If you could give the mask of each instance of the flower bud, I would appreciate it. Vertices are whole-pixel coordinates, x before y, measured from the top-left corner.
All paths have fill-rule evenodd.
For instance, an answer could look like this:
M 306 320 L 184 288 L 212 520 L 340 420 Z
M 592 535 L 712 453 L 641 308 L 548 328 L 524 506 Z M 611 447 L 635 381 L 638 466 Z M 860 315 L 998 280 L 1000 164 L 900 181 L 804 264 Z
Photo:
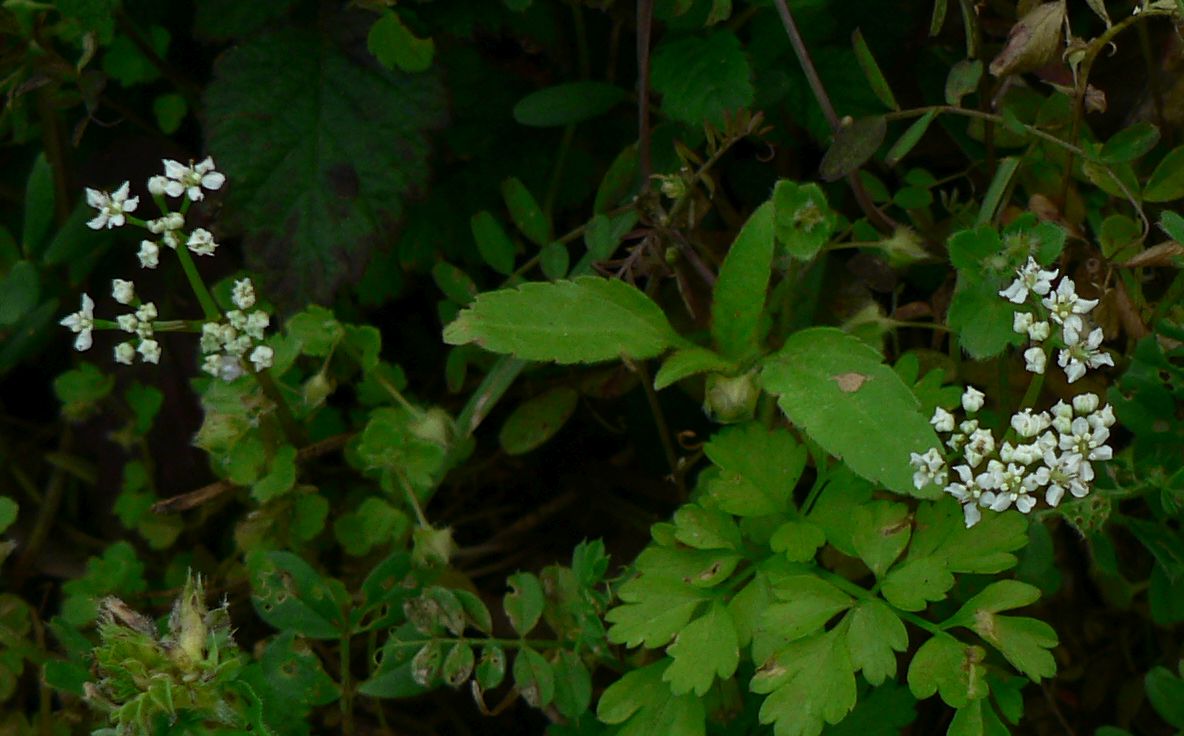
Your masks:
M 756 382 L 754 373 L 750 372 L 736 377 L 728 377 L 717 373 L 707 376 L 703 410 L 711 420 L 720 423 L 733 423 L 750 420 L 754 415 L 756 406 L 761 392 Z
M 320 406 L 335 389 L 335 382 L 322 373 L 318 372 L 309 378 L 304 384 L 302 392 L 304 404 L 310 408 Z
M 412 533 L 413 543 L 412 561 L 418 566 L 428 567 L 447 566 L 454 551 L 451 528 L 436 529 L 431 527 L 419 527 Z
M 1062 27 L 1066 13 L 1065 0 L 1056 1 L 1036 6 L 1019 20 L 1009 32 L 1007 44 L 990 64 L 990 73 L 996 77 L 1000 77 L 1034 71 L 1058 58 Z

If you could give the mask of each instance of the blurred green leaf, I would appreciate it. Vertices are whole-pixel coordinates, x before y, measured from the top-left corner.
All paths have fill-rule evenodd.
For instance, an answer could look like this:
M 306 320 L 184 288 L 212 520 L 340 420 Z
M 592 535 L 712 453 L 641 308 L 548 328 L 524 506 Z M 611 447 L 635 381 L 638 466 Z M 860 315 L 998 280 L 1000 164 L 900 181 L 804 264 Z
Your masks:
M 507 583 L 511 589 L 504 597 L 504 608 L 512 626 L 520 635 L 525 636 L 536 626 L 543 612 L 545 601 L 544 592 L 538 577 L 531 573 L 516 573 L 507 578 Z
M 557 386 L 519 404 L 505 420 L 499 433 L 499 443 L 508 455 L 524 454 L 539 447 L 560 431 L 575 410 L 579 400 L 579 392 L 567 386 Z
M 515 247 L 513 242 L 492 214 L 486 211 L 480 211 L 471 218 L 470 227 L 479 252 L 486 263 L 495 271 L 504 275 L 509 275 L 514 271 Z M 439 267 L 447 264 L 439 263 L 434 269 Z M 460 301 L 462 306 L 469 302 Z
M 627 99 L 627 91 L 615 85 L 593 81 L 579 81 L 560 84 L 533 92 L 517 102 L 513 109 L 514 119 L 521 124 L 534 127 L 558 127 L 585 121 L 602 115 Z
M 824 181 L 835 181 L 860 168 L 876 153 L 886 136 L 887 126 L 886 119 L 881 115 L 857 119 L 834 132 L 834 139 L 819 165 L 819 174 Z
M 367 49 L 388 69 L 398 68 L 405 72 L 412 73 L 424 72 L 431 67 L 435 49 L 434 40 L 417 38 L 406 26 L 397 13 L 387 10 L 371 27 L 367 37 Z
M 856 57 L 872 90 L 880 101 L 887 107 L 894 110 L 900 109 L 889 85 L 864 38 L 860 29 L 856 29 L 852 35 L 852 41 Z
M 661 111 L 672 119 L 698 129 L 705 121 L 722 128 L 725 116 L 752 105 L 754 93 L 748 61 L 735 34 L 730 30 L 718 29 L 705 36 L 693 36 L 663 40 L 653 52 L 651 79 L 653 90 L 662 96 Z
M 509 178 L 502 182 L 501 191 L 506 205 L 516 226 L 523 235 L 540 247 L 544 247 L 552 241 L 551 223 L 535 198 L 518 178 Z

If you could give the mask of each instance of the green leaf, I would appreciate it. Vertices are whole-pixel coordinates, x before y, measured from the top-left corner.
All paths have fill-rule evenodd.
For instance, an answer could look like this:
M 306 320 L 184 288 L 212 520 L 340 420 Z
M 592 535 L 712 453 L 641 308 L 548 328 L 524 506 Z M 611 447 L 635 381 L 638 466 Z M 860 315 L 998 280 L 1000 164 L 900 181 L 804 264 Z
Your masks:
M 997 612 L 1027 606 L 1040 598 L 1040 590 L 1034 586 L 1014 580 L 1002 580 L 993 583 L 966 602 L 958 612 L 943 624 L 943 628 L 958 626 L 972 629 L 999 650 L 1009 662 L 1035 683 L 1046 677 L 1052 677 L 1056 671 L 1056 664 L 1049 650 L 1058 644 L 1056 635 L 1051 627 L 1039 620 L 1025 617 L 997 616 Z
M 499 441 L 503 450 L 510 455 L 524 454 L 544 444 L 560 430 L 571 416 L 579 402 L 579 392 L 567 386 L 558 386 L 520 403 L 504 422 L 499 433 Z
M 779 397 L 778 403 L 784 414 L 831 454 L 842 459 L 853 471 L 900 494 L 922 496 L 926 491 L 915 490 L 908 458 L 911 452 L 922 452 L 939 444 L 930 424 L 920 413 L 917 399 L 891 368 L 883 364 L 880 354 L 858 339 L 835 328 L 819 327 L 799 331 L 789 337 L 781 349 L 766 362 L 760 377 L 765 389 Z
M 122 33 L 117 35 L 103 53 L 101 63 L 102 71 L 125 88 L 153 81 L 161 76 L 159 69 L 130 37 Z M 138 40 L 150 48 L 153 54 L 160 59 L 166 58 L 171 36 L 165 28 L 153 24 L 138 36 Z
M 1099 158 L 1104 162 L 1109 164 L 1128 163 L 1136 160 L 1152 150 L 1158 143 L 1160 139 L 1160 132 L 1156 126 L 1148 122 L 1138 122 L 1124 128 L 1111 137 L 1102 147 L 1099 153 Z
M 889 682 L 868 692 L 862 692 L 858 703 L 852 713 L 839 724 L 827 729 L 826 736 L 865 736 L 869 734 L 900 734 L 908 732 L 907 726 L 916 719 L 915 700 L 908 689 L 893 682 Z
M 675 537 L 678 541 L 694 549 L 726 549 L 737 550 L 742 546 L 741 532 L 730 515 L 718 510 L 705 508 L 696 504 L 685 504 L 674 513 Z
M 492 214 L 484 210 L 474 214 L 470 221 L 471 230 L 479 252 L 487 265 L 500 274 L 509 275 L 514 271 L 515 247 L 513 242 Z M 457 302 L 464 305 L 467 301 Z
M 481 659 L 478 661 L 475 672 L 475 680 L 480 687 L 487 690 L 497 687 L 504 678 L 506 667 L 506 656 L 503 648 L 496 644 L 491 644 L 484 647 Z
M 0 328 L 14 325 L 19 321 L 38 304 L 40 293 L 40 281 L 37 267 L 29 261 L 21 260 L 14 264 L 5 276 L 0 279 L 0 294 L 4 295 L 0 303 Z
M 515 686 L 527 704 L 535 708 L 543 708 L 553 701 L 555 693 L 555 676 L 550 663 L 538 652 L 528 647 L 521 647 L 516 655 L 513 668 Z
M 872 90 L 878 99 L 887 107 L 894 110 L 900 109 L 890 87 L 865 40 L 860 29 L 856 29 L 852 35 L 852 41 L 858 62 Z
M 19 505 L 11 498 L 7 496 L 0 496 L 0 533 L 6 531 L 11 524 L 15 522 L 19 511 Z
M 371 496 L 362 501 L 355 511 L 343 514 L 334 521 L 334 535 L 346 553 L 355 556 L 366 555 L 376 547 L 406 538 L 411 526 L 411 521 L 406 513 L 379 497 Z
M 754 661 L 763 662 L 776 656 L 793 642 L 817 634 L 825 624 L 841 612 L 851 607 L 854 602 L 851 597 L 830 583 L 812 574 L 794 574 L 772 582 L 771 591 L 776 601 L 766 606 L 759 616 L 757 626 L 753 633 L 752 654 Z
M 446 684 L 455 689 L 459 688 L 469 679 L 475 664 L 475 656 L 471 645 L 465 641 L 455 642 L 444 658 L 440 670 L 440 676 Z
M 730 373 L 736 370 L 735 364 L 707 348 L 691 347 L 672 352 L 663 362 L 654 378 L 654 389 L 661 390 L 684 378 L 703 373 Z
M 597 705 L 597 716 L 602 722 L 613 725 L 622 724 L 617 736 L 652 736 L 659 733 L 668 736 L 706 736 L 706 714 L 703 700 L 692 695 L 674 695 L 662 676 L 669 665 L 669 660 L 665 658 L 645 667 L 628 672 L 604 691 Z
M 371 27 L 367 37 L 367 49 L 388 69 L 398 68 L 405 72 L 414 73 L 426 71 L 431 66 L 435 49 L 433 39 L 418 39 L 405 25 L 396 13 L 386 11 Z
M 801 184 L 787 180 L 778 181 L 774 191 L 773 200 L 776 208 L 775 231 L 777 240 L 785 245 L 791 256 L 799 260 L 811 260 L 827 244 L 836 227 L 838 218 L 828 204 L 825 194 L 819 186 L 813 183 Z
M 591 702 L 592 690 L 591 674 L 579 656 L 574 652 L 564 649 L 559 652 L 557 659 L 553 664 L 555 684 L 554 705 L 561 714 L 571 719 L 577 719 L 588 709 Z
M 805 466 L 807 450 L 796 442 L 792 434 L 783 429 L 768 430 L 756 423 L 747 423 L 720 430 L 704 447 L 704 451 L 721 472 L 710 484 L 709 492 L 720 509 L 739 516 L 758 516 L 785 512 L 789 506 L 792 493 Z M 777 458 L 778 462 L 768 462 L 768 458 Z
M 960 270 L 947 316 L 948 326 L 958 334 L 962 348 L 974 359 L 981 360 L 999 355 L 1008 347 L 1019 342 L 1019 337 L 1011 328 L 1018 307 L 997 293 L 1005 286 L 1003 279 L 990 276 L 983 276 Z
M 154 420 L 163 405 L 164 398 L 163 393 L 158 389 L 135 382 L 124 392 L 124 397 L 134 416 L 134 423 L 133 430 L 135 434 L 141 436 L 147 433 L 152 426 Z
M 258 663 L 260 674 L 256 686 L 263 685 L 261 694 L 264 704 L 264 711 L 269 723 L 300 721 L 306 718 L 313 707 L 330 704 L 340 697 L 340 688 L 325 671 L 319 658 L 305 640 L 301 639 L 292 631 L 283 631 L 268 643 Z
M 653 52 L 651 83 L 653 90 L 662 96 L 661 112 L 674 120 L 697 128 L 706 122 L 719 128 L 723 127 L 725 115 L 753 105 L 754 94 L 749 63 L 735 34 L 730 30 L 718 29 L 705 36 L 664 39 Z
M 264 3 L 244 3 L 239 0 L 200 0 L 196 5 L 196 13 L 194 21 L 195 33 L 198 37 L 208 41 L 223 41 L 246 36 L 267 26 L 269 22 L 283 17 L 295 0 L 274 0 Z
M 431 273 L 436 284 L 448 299 L 460 306 L 468 306 L 478 294 L 479 290 L 475 283 L 465 272 L 455 266 L 444 261 L 440 261 L 433 266 Z
M 858 169 L 874 155 L 886 137 L 887 123 L 884 116 L 879 115 L 856 120 L 838 129 L 834 135 L 834 140 L 824 155 L 819 167 L 819 174 L 824 181 L 835 181 Z
M 184 96 L 174 93 L 155 96 L 152 106 L 153 113 L 160 131 L 167 135 L 173 135 L 180 127 L 188 113 L 188 104 Z
M 1184 217 L 1173 211 L 1165 209 L 1161 212 L 1158 224 L 1163 231 L 1177 243 L 1184 243 Z
M 273 551 L 269 552 L 253 552 L 247 556 L 247 567 L 251 578 L 252 602 L 258 615 L 267 623 L 280 630 L 291 630 L 302 636 L 315 639 L 335 639 L 341 636 L 342 617 L 341 600 L 345 594 L 339 583 L 322 578 L 309 564 L 290 552 Z
M 93 405 L 110 394 L 114 387 L 114 376 L 103 374 L 97 367 L 90 363 L 81 363 L 79 367 L 58 375 L 53 382 L 54 391 L 60 401 L 69 408 L 84 405 Z
M 734 241 L 720 269 L 713 293 L 711 332 L 714 341 L 721 354 L 734 360 L 742 360 L 758 350 L 761 337 L 761 322 L 772 266 L 774 243 L 775 203 L 767 202 L 759 207 L 749 218 Z
M 752 679 L 750 689 L 754 692 L 768 694 L 759 712 L 760 723 L 773 723 L 775 736 L 816 736 L 821 733 L 824 723 L 838 724 L 856 705 L 857 692 L 853 669 L 841 631 L 837 629 L 791 643 L 773 659 L 761 665 Z
M 251 496 L 261 503 L 265 503 L 286 493 L 292 489 L 296 480 L 296 448 L 285 444 L 276 451 L 267 474 L 254 483 L 251 489 Z
M 34 161 L 32 169 L 26 182 L 23 228 L 21 243 L 24 251 L 34 257 L 40 254 L 53 222 L 56 200 L 53 185 L 53 172 L 44 153 L 40 153 Z M 8 294 L 7 289 L 1 293 Z
M 925 699 L 938 692 L 945 703 L 956 708 L 965 707 L 969 702 L 987 697 L 989 690 L 985 678 L 986 670 L 982 663 L 985 653 L 982 647 L 967 645 L 948 635 L 940 634 L 934 636 L 921 646 L 913 657 L 908 672 L 908 682 L 910 690 L 917 699 Z
M 852 665 L 857 669 L 862 669 L 864 678 L 871 684 L 876 686 L 896 676 L 896 652 L 906 651 L 908 644 L 907 632 L 899 617 L 886 605 L 876 599 L 860 600 L 847 616 L 848 623 L 847 642 Z
M 980 522 L 970 529 L 965 528 L 961 504 L 949 497 L 944 497 L 939 502 L 921 505 L 917 508 L 914 524 L 916 530 L 909 551 L 909 560 L 932 556 L 943 560 L 950 571 L 958 573 L 997 574 L 1015 566 L 1018 560 L 1012 552 L 1023 547 L 1027 542 L 1028 518 L 1021 514 L 986 514 Z
M 444 96 L 438 79 L 426 75 L 406 76 L 356 63 L 334 43 L 314 32 L 285 27 L 256 37 L 221 54 L 205 96 L 207 143 L 215 159 L 231 183 L 225 197 L 224 224 L 245 232 L 244 247 L 253 270 L 284 275 L 267 293 L 297 300 L 325 301 L 345 278 L 360 271 L 374 245 L 387 236 L 401 215 L 404 195 L 425 184 L 428 172 L 428 142 L 426 132 L 444 123 Z M 281 271 L 265 265 L 283 263 Z
M 894 166 L 915 147 L 927 131 L 937 114 L 936 110 L 930 110 L 913 123 L 889 150 L 885 158 L 885 163 L 889 166 Z
M 955 581 L 945 564 L 939 559 L 924 557 L 906 561 L 890 570 L 884 581 L 881 591 L 886 600 L 902 610 L 911 611 L 924 610 L 930 601 L 942 600 Z
M 1166 202 L 1184 197 L 1184 146 L 1175 148 L 1163 158 L 1153 171 L 1143 191 L 1143 199 L 1148 202 Z
M 545 599 L 543 588 L 537 576 L 532 573 L 520 572 L 508 577 L 507 583 L 512 590 L 504 596 L 504 606 L 506 614 L 515 631 L 525 637 L 537 624 L 544 609 Z
M 518 178 L 509 178 L 502 182 L 501 191 L 506 205 L 517 228 L 530 240 L 540 247 L 548 245 L 552 239 L 552 230 L 550 221 L 534 197 Z
M 975 222 L 975 226 L 983 226 L 993 222 L 1003 203 L 1003 197 L 1010 189 L 1011 179 L 1018 170 L 1021 159 L 1015 156 L 1002 158 L 998 163 L 995 174 L 984 196 L 983 202 Z
M 533 92 L 517 102 L 513 109 L 514 119 L 521 124 L 534 127 L 558 127 L 585 121 L 602 115 L 626 100 L 630 95 L 622 88 L 608 83 L 592 81 L 579 81 L 560 84 Z
M 1147 673 L 1144 679 L 1144 684 L 1148 699 L 1155 710 L 1164 720 L 1178 729 L 1184 729 L 1184 681 L 1162 666 L 1155 666 Z
M 691 692 L 700 697 L 706 694 L 716 676 L 723 680 L 730 678 L 735 672 L 738 665 L 740 652 L 736 629 L 731 615 L 721 600 L 715 600 L 703 615 L 690 622 L 676 637 L 674 642 L 666 649 L 673 661 L 663 674 L 663 680 L 670 683 L 671 690 L 676 696 Z
M 642 576 L 627 582 L 618 592 L 622 603 L 606 613 L 605 620 L 612 624 L 608 632 L 609 641 L 633 647 L 643 645 L 647 648 L 655 648 L 664 645 L 686 626 L 699 606 L 708 596 L 708 592 L 674 576 Z
M 853 542 L 860 557 L 878 578 L 882 576 L 907 546 L 911 532 L 911 515 L 907 506 L 883 501 L 876 501 L 858 508 L 855 512 Z
M 443 331 L 447 344 L 457 345 L 474 342 L 490 352 L 512 354 L 521 359 L 554 361 L 560 363 L 593 362 L 616 360 L 623 356 L 638 360 L 653 357 L 682 342 L 658 306 L 640 291 L 624 282 L 593 277 L 581 277 L 574 281 L 532 282 L 515 289 L 508 289 L 482 294 Z
M 1000 720 L 987 699 L 972 700 L 965 706 L 957 709 L 945 736 L 1009 736 L 1010 732 Z
M 560 242 L 552 242 L 543 247 L 539 254 L 539 264 L 544 276 L 551 280 L 563 279 L 568 274 L 570 266 L 570 255 L 566 245 Z
M 947 77 L 944 94 L 946 103 L 952 106 L 960 106 L 962 98 L 976 91 L 983 72 L 983 62 L 978 59 L 971 60 L 965 59 L 953 64 Z
M 786 522 L 776 529 L 770 539 L 770 546 L 773 551 L 784 555 L 790 562 L 805 562 L 813 559 L 817 551 L 826 541 L 825 532 L 816 524 L 806 519 L 797 519 Z

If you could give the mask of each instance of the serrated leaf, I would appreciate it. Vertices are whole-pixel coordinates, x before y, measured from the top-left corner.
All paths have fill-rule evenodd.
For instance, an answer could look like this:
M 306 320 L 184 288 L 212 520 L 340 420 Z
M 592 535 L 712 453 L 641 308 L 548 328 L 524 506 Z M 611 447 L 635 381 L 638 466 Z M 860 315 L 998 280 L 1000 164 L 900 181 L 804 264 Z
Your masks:
M 878 686 L 887 679 L 894 678 L 896 671 L 896 652 L 906 651 L 908 644 L 907 632 L 899 617 L 886 605 L 875 599 L 866 599 L 858 602 L 848 615 L 847 643 L 852 664 L 856 669 L 862 669 L 864 678 L 873 685 Z
M 1128 163 L 1137 159 L 1149 152 L 1157 145 L 1160 139 L 1159 129 L 1154 125 L 1148 122 L 1139 122 L 1123 128 L 1110 138 L 1102 147 L 1099 153 L 1099 159 L 1108 164 Z
M 582 277 L 573 281 L 531 282 L 514 289 L 483 293 L 444 330 L 444 340 L 451 345 L 474 343 L 491 352 L 514 355 L 522 359 L 568 363 L 616 360 L 623 356 L 636 359 L 650 358 L 682 343 L 659 307 L 640 291 L 624 282 L 593 277 Z
M 824 723 L 837 724 L 855 707 L 857 693 L 853 669 L 841 631 L 837 629 L 792 643 L 774 659 L 761 665 L 752 679 L 750 689 L 757 693 L 768 693 L 759 713 L 760 723 L 774 724 L 774 736 L 816 736 L 822 732 Z
M 740 652 L 736 628 L 731 615 L 725 605 L 717 598 L 702 615 L 691 622 L 679 632 L 674 641 L 666 650 L 672 661 L 661 678 L 670 684 L 671 690 L 675 695 L 682 695 L 693 691 L 696 696 L 704 696 L 716 677 L 726 680 L 734 674 L 738 665 Z
M 295 484 L 297 473 L 295 461 L 297 453 L 295 447 L 286 444 L 276 450 L 267 473 L 253 484 L 251 491 L 251 496 L 260 503 L 265 503 L 286 493 L 292 489 Z
M 807 450 L 796 442 L 792 434 L 784 430 L 768 430 L 755 423 L 747 423 L 725 429 L 715 434 L 704 447 L 705 453 L 720 470 L 720 475 L 712 480 L 709 491 L 720 509 L 739 516 L 758 516 L 783 512 L 788 508 L 793 490 L 805 466 Z M 776 458 L 777 462 L 769 462 L 768 458 Z
M 856 120 L 835 131 L 834 140 L 824 155 L 819 167 L 819 175 L 825 181 L 835 181 L 858 169 L 874 155 L 886 137 L 887 123 L 884 116 L 879 115 Z
M 912 123 L 906 131 L 889 150 L 885 158 L 886 165 L 894 166 L 915 147 L 927 131 L 937 114 L 935 110 L 930 110 Z
M 959 106 L 963 97 L 976 91 L 983 72 L 983 65 L 981 60 L 977 59 L 971 60 L 965 59 L 958 62 L 952 66 L 946 80 L 944 95 L 947 103 L 952 106 Z
M 517 228 L 530 240 L 540 247 L 546 246 L 552 239 L 550 222 L 535 198 L 518 178 L 509 178 L 502 182 L 501 191 L 506 205 Z
M 766 607 L 760 614 L 757 627 L 753 633 L 752 656 L 755 661 L 762 662 L 784 650 L 790 643 L 815 634 L 829 621 L 854 603 L 851 597 L 828 582 L 812 574 L 797 574 L 774 581 L 770 589 L 775 601 Z
M 920 505 L 916 512 L 914 533 L 908 557 L 914 559 L 932 556 L 942 559 L 950 571 L 957 573 L 995 574 L 1014 567 L 1018 560 L 1012 552 L 1023 547 L 1027 542 L 1028 518 L 1021 514 L 986 514 L 980 522 L 970 529 L 965 528 L 962 510 L 959 503 L 950 497 L 946 497 L 935 503 Z
M 735 34 L 730 30 L 718 29 L 705 36 L 676 37 L 659 44 L 653 53 L 651 83 L 653 90 L 662 96 L 661 111 L 676 121 L 698 128 L 706 122 L 722 128 L 725 115 L 753 105 L 754 94 L 749 63 Z
M 560 84 L 533 92 L 517 102 L 513 109 L 514 119 L 521 124 L 534 127 L 556 127 L 569 125 L 598 117 L 629 98 L 629 93 L 621 87 L 603 82 L 591 81 L 579 81 Z
M 209 149 L 228 180 L 222 219 L 228 227 L 245 231 L 244 247 L 252 269 L 274 275 L 267 293 L 294 301 L 327 301 L 341 281 L 359 272 L 374 244 L 391 232 L 391 225 L 401 217 L 403 196 L 426 183 L 429 151 L 426 132 L 444 123 L 444 94 L 438 79 L 429 75 L 407 76 L 354 63 L 335 43 L 312 31 L 285 28 L 260 35 L 228 50 L 219 59 L 205 95 L 206 132 Z
M 1005 285 L 1004 281 L 997 277 L 974 274 L 967 271 L 959 271 L 957 282 L 947 315 L 948 325 L 958 334 L 962 348 L 974 359 L 981 360 L 999 355 L 1010 346 L 1019 342 L 1019 337 L 1012 329 L 1016 305 L 999 296 L 999 292 Z
M 813 559 L 819 547 L 826 543 L 826 534 L 817 524 L 805 519 L 795 519 L 786 522 L 776 529 L 770 539 L 770 546 L 773 551 L 783 554 L 790 562 L 805 562 Z
M 684 378 L 704 373 L 732 373 L 737 367 L 730 361 L 707 348 L 691 347 L 674 351 L 663 362 L 654 378 L 654 390 L 661 390 Z
M 881 591 L 886 600 L 902 610 L 911 611 L 924 610 L 930 601 L 942 600 L 955 581 L 944 562 L 930 557 L 910 559 L 891 569 L 885 578 Z
M 621 724 L 617 736 L 652 736 L 659 733 L 668 736 L 706 736 L 706 714 L 703 700 L 691 695 L 675 696 L 661 676 L 669 665 L 669 659 L 665 659 L 627 673 L 603 692 L 597 706 L 597 716 L 602 722 L 612 725 Z
M 371 26 L 367 38 L 367 49 L 388 69 L 399 68 L 405 72 L 416 73 L 425 71 L 431 67 L 435 49 L 434 40 L 417 38 L 397 14 L 388 10 Z
M 861 507 L 855 511 L 853 541 L 859 556 L 878 578 L 882 576 L 907 546 L 911 533 L 911 517 L 907 506 L 881 501 L 877 501 Z
M 1034 586 L 1014 580 L 1002 580 L 993 583 L 966 602 L 956 614 L 943 624 L 943 628 L 958 626 L 970 628 L 998 649 L 1011 664 L 1035 682 L 1055 674 L 1057 664 L 1048 650 L 1057 645 L 1058 641 L 1054 630 L 1042 621 L 1026 617 L 998 616 L 997 612 L 1027 606 L 1040 598 L 1040 590 Z
M 919 411 L 917 399 L 891 368 L 883 364 L 881 355 L 859 339 L 834 328 L 821 327 L 802 330 L 790 336 L 781 349 L 766 362 L 760 377 L 764 388 L 778 397 L 778 404 L 787 417 L 806 432 L 828 452 L 840 458 L 855 472 L 900 494 L 921 496 L 928 492 L 940 494 L 940 489 L 920 492 L 914 488 L 908 458 L 911 452 L 921 453 L 939 444 L 931 426 Z
M 623 603 L 610 610 L 604 619 L 612 624 L 607 636 L 610 642 L 625 644 L 630 647 L 642 645 L 648 648 L 663 646 L 684 628 L 700 605 L 708 596 L 707 592 L 678 579 L 662 578 L 647 579 L 643 577 L 622 587 L 620 596 Z
M 775 207 L 773 202 L 766 202 L 753 212 L 734 241 L 721 267 L 713 292 L 711 332 L 717 348 L 724 356 L 736 360 L 741 360 L 758 350 L 760 338 L 760 324 L 771 274 L 774 249 L 774 231 Z
M 504 596 L 504 607 L 511 624 L 520 635 L 525 636 L 536 626 L 545 606 L 545 595 L 538 577 L 531 573 L 523 572 L 508 576 L 507 583 L 512 590 Z
M 1142 193 L 1144 200 L 1148 202 L 1167 202 L 1184 197 L 1184 145 L 1173 149 L 1162 159 L 1153 171 Z
M 503 450 L 510 455 L 524 454 L 542 445 L 562 429 L 577 407 L 579 400 L 579 392 L 567 386 L 558 386 L 520 403 L 506 419 L 499 432 L 499 442 Z
M 894 110 L 900 109 L 889 85 L 864 38 L 860 29 L 856 29 L 852 35 L 852 42 L 857 60 L 872 90 L 878 99 L 887 107 Z
M 513 242 L 490 212 L 480 211 L 471 217 L 470 226 L 477 248 L 483 259 L 493 270 L 504 275 L 509 275 L 514 271 L 515 247 Z M 463 305 L 468 302 L 457 302 Z
M 981 647 L 967 645 L 945 634 L 934 636 L 922 645 L 911 661 L 908 673 L 908 684 L 913 695 L 920 700 L 939 692 L 943 701 L 948 705 L 957 708 L 965 707 L 970 701 L 985 698 L 990 693 L 985 678 L 986 670 L 982 663 L 985 653 Z
M 973 700 L 963 707 L 957 709 L 945 736 L 1009 736 L 1010 732 L 1000 720 L 991 706 L 989 699 Z M 1095 736 L 1100 736 L 1099 732 L 1095 732 Z

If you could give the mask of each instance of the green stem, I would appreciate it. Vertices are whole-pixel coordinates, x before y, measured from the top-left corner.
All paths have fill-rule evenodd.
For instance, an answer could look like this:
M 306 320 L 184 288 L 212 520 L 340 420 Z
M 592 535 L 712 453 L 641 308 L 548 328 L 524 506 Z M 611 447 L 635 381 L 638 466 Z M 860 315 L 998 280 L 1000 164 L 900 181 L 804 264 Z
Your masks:
M 409 504 L 413 509 L 416 515 L 419 527 L 425 529 L 430 529 L 432 528 L 412 487 L 401 470 L 396 469 L 396 473 Z
M 885 604 L 901 619 L 935 635 L 949 636 L 938 625 L 910 612 L 901 610 L 862 587 L 833 572 L 818 567 L 815 572 L 839 589 L 861 600 L 877 601 Z
M 207 321 L 221 321 L 222 314 L 200 276 L 191 256 L 184 243 L 179 243 L 176 248 L 176 252 L 190 286 L 198 300 Z
M 352 736 L 354 731 L 353 716 L 353 687 L 351 679 L 350 644 L 350 637 L 349 633 L 343 633 L 340 642 L 340 661 L 341 693 L 340 704 L 342 716 L 342 733 L 346 736 Z

